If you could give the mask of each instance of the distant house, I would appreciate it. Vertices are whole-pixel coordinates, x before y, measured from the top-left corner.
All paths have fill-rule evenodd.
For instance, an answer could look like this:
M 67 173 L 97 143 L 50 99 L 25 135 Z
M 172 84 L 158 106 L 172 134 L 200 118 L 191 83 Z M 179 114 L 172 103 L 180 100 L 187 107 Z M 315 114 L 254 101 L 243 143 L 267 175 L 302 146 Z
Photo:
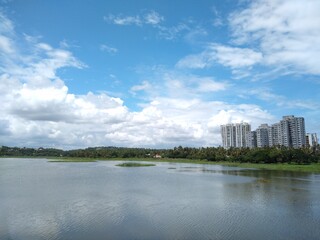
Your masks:
M 159 154 L 157 154 L 153 157 L 155 158 L 159 158 L 158 159 L 163 157 Z

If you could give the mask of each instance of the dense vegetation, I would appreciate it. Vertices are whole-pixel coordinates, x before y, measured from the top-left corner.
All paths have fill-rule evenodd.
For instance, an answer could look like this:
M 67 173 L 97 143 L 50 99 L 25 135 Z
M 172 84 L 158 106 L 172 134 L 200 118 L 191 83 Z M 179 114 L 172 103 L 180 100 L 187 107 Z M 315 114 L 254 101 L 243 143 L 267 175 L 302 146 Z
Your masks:
M 319 145 L 317 147 L 296 149 L 283 147 L 261 148 L 256 148 L 252 149 L 246 148 L 235 148 L 225 149 L 221 147 L 194 148 L 178 146 L 172 149 L 157 149 L 135 148 L 100 147 L 72 150 L 64 150 L 49 148 L 28 148 L 8 147 L 4 146 L 0 147 L 0 156 L 5 157 L 56 157 L 79 158 L 98 158 L 102 159 L 119 158 L 151 158 L 155 157 L 189 159 L 197 159 L 211 161 L 217 161 L 257 163 L 286 163 L 307 164 L 320 162 L 320 149 Z

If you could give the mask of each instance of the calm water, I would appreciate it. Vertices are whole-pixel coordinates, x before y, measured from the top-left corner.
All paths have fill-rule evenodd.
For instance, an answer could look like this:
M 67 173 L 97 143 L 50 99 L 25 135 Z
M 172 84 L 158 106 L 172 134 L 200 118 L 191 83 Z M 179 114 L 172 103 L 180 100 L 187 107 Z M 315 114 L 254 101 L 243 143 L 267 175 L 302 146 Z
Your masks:
M 21 239 L 25 240 L 48 239 L 300 239 L 320 239 L 320 175 L 289 172 L 253 170 L 206 165 L 157 163 L 156 167 L 130 168 L 123 168 L 115 166 L 118 162 L 70 163 L 49 163 L 43 159 L 0 159 L 0 239 Z

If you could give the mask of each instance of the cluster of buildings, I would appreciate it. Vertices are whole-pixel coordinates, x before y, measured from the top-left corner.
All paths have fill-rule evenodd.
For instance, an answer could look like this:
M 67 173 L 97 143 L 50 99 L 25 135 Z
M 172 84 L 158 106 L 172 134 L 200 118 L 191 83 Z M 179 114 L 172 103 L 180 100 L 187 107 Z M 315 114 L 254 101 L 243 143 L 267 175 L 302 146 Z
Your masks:
M 239 148 L 246 147 L 253 148 L 258 147 L 262 147 L 283 146 L 295 148 L 308 147 L 312 147 L 318 144 L 318 141 L 316 133 L 307 133 L 306 135 L 304 117 L 295 117 L 292 115 L 288 116 L 283 116 L 283 119 L 279 122 L 271 125 L 265 124 L 260 125 L 255 131 L 251 131 L 251 125 L 245 122 L 232 124 L 221 125 L 221 132 L 223 147 L 226 148 L 235 147 Z

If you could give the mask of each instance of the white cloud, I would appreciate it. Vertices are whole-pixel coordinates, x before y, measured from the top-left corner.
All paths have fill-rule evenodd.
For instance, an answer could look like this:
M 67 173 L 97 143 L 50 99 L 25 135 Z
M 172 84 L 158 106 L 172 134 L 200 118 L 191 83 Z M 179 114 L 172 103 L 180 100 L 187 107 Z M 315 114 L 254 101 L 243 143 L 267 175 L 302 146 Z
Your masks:
M 235 68 L 249 67 L 258 63 L 261 62 L 262 58 L 262 54 L 253 50 L 246 48 L 242 48 L 228 47 L 220 45 L 212 45 L 211 48 L 215 54 L 217 62 L 218 62 L 223 65 L 228 67 Z
M 124 16 L 121 14 L 116 16 L 111 14 L 107 16 L 104 16 L 104 20 L 111 23 L 118 25 L 132 25 L 141 26 L 145 24 L 152 25 L 156 26 L 157 25 L 164 21 L 164 17 L 155 11 L 149 11 L 144 15 L 128 16 Z
M 177 62 L 176 67 L 181 68 L 204 69 L 202 68 L 210 67 L 212 64 L 213 60 L 210 56 L 205 50 L 203 53 L 197 54 L 189 55 L 181 59 Z
M 11 20 L 6 17 L 1 11 L 0 13 L 0 23 L 1 21 L 0 28 L 0 34 L 8 34 L 12 35 L 14 30 L 14 26 Z
M 190 31 L 190 27 L 186 24 L 184 23 L 180 23 L 175 26 L 173 26 L 169 27 L 160 25 L 158 26 L 157 27 L 159 31 L 159 33 L 158 33 L 160 37 L 165 39 L 168 40 L 173 40 L 177 38 L 177 37 L 181 35 L 181 33 L 188 31 Z
M 214 25 L 212 26 L 219 27 L 224 25 L 222 19 L 220 18 L 215 18 L 212 23 Z
M 13 47 L 10 39 L 4 36 L 1 36 L 0 34 L 0 53 L 3 52 L 7 54 L 10 54 L 14 52 Z
M 219 82 L 215 81 L 210 78 L 204 78 L 199 81 L 198 82 L 198 86 L 196 89 L 200 92 L 214 92 L 218 91 L 225 90 L 228 88 L 229 84 L 225 82 Z
M 0 54 L 13 54 L 14 52 L 14 47 L 15 47 L 12 39 L 10 39 L 14 37 L 14 26 L 12 22 L 7 18 L 3 14 L 0 9 L 0 12 Z M 7 60 L 2 60 L 5 61 Z
M 129 26 L 128 25 L 142 26 L 147 25 L 154 27 L 154 29 L 158 30 L 158 36 L 166 40 L 173 40 L 178 38 L 183 33 L 187 32 L 186 39 L 192 41 L 196 36 L 205 35 L 207 34 L 205 30 L 201 28 L 197 27 L 189 27 L 190 24 L 185 22 L 181 22 L 176 25 L 172 26 L 165 26 L 163 23 L 165 18 L 157 12 L 152 10 L 144 14 L 133 16 L 123 16 L 122 14 L 116 15 L 110 14 L 102 18 L 107 22 L 117 25 Z
M 219 12 L 215 6 L 213 6 L 212 9 L 213 15 L 214 13 L 214 18 L 212 22 L 213 26 L 218 27 L 225 25 L 223 24 L 223 20 L 220 13 Z
M 124 16 L 118 15 L 120 16 L 115 16 L 111 14 L 108 17 L 104 16 L 104 20 L 108 22 L 110 22 L 117 25 L 138 25 L 138 26 L 142 25 L 142 22 L 139 16 Z
M 216 63 L 218 63 L 224 66 L 229 67 L 233 69 L 242 68 L 247 68 L 259 63 L 262 61 L 262 53 L 246 48 L 230 47 L 217 44 L 209 44 L 204 51 L 199 54 L 189 55 L 185 57 L 178 61 L 179 62 L 175 65 L 179 68 L 201 68 L 199 69 L 210 67 Z
M 156 76 L 152 84 L 144 82 L 136 88 L 146 90 L 150 98 L 146 103 L 142 104 L 142 111 L 134 113 L 131 123 L 133 126 L 125 131 L 138 131 L 147 136 L 146 139 L 151 139 L 151 143 L 155 146 L 174 146 L 178 145 L 209 146 L 221 144 L 220 128 L 220 124 L 224 124 L 230 121 L 247 121 L 257 126 L 263 122 L 274 119 L 270 114 L 256 105 L 245 104 L 241 105 L 234 105 L 218 101 L 209 101 L 201 99 L 207 94 L 225 90 L 230 86 L 227 82 L 218 82 L 209 77 L 200 77 L 192 75 L 185 75 L 176 73 L 169 71 L 160 72 L 161 83 Z M 142 129 L 137 126 L 141 124 L 144 126 Z M 162 91 L 155 91 L 160 88 Z
M 208 33 L 206 29 L 199 27 L 194 28 L 196 29 L 190 29 L 188 33 L 184 37 L 188 43 L 195 44 L 199 44 L 197 43 L 201 42 L 202 37 L 204 37 L 208 35 Z
M 76 145 L 80 146 L 85 144 L 86 136 L 92 135 L 92 131 L 104 135 L 108 124 L 116 124 L 120 122 L 126 121 L 128 113 L 127 109 L 119 98 L 114 98 L 104 94 L 97 94 L 89 93 L 85 95 L 76 95 L 69 93 L 68 89 L 64 82 L 58 77 L 56 73 L 58 69 L 66 67 L 74 67 L 81 68 L 86 66 L 75 58 L 72 53 L 66 50 L 55 48 L 43 42 L 38 42 L 39 38 L 28 37 L 24 43 L 31 55 L 17 54 L 20 49 L 14 49 L 16 53 L 9 52 L 5 55 L 0 55 L 0 86 L 2 109 L 0 116 L 0 123 L 4 127 L 0 134 L 1 142 L 16 145 L 55 145 L 59 144 Z M 0 24 L 0 29 L 8 29 L 2 24 L 7 24 L 8 19 Z M 5 37 L 14 42 L 9 33 L 4 32 Z
M 206 94 L 210 94 L 214 92 L 225 91 L 231 85 L 226 81 L 217 81 L 211 77 L 203 76 L 199 76 L 191 74 L 185 74 L 173 71 L 169 71 L 164 73 L 161 77 L 162 81 L 162 85 L 158 86 L 157 89 L 161 89 L 161 94 L 166 95 L 172 97 L 177 97 L 190 96 L 198 98 L 202 98 Z M 160 85 L 156 83 L 152 85 Z
M 131 91 L 134 92 L 147 90 L 151 89 L 151 86 L 149 82 L 147 81 L 143 81 L 141 85 L 136 85 L 132 87 L 131 86 Z
M 153 70 L 153 76 L 150 76 L 151 81 L 142 81 L 142 83 L 131 87 L 130 91 L 134 96 L 138 92 L 144 99 L 146 98 L 151 101 L 155 98 L 164 96 L 168 98 L 182 98 L 186 96 L 194 98 L 201 98 L 207 95 L 211 95 L 212 93 L 226 90 L 232 85 L 226 81 L 217 81 L 211 77 L 205 76 L 199 76 L 191 74 L 185 74 L 177 71 L 161 69 L 162 70 Z
M 101 44 L 100 46 L 100 50 L 103 51 L 113 54 L 113 53 L 117 53 L 118 51 L 118 49 L 113 47 L 111 47 L 105 44 Z
M 247 122 L 251 124 L 252 129 L 256 128 L 262 123 L 272 123 L 276 121 L 276 119 L 266 111 L 260 108 L 259 106 L 251 104 L 241 104 L 239 105 L 230 105 L 226 106 L 210 119 L 209 126 L 215 129 L 215 131 L 220 133 L 220 129 L 218 129 L 218 126 L 228 123 L 232 123 Z
M 246 94 L 254 96 L 267 102 L 272 103 L 282 108 L 288 108 L 312 110 L 316 111 L 316 110 L 320 109 L 320 104 L 317 102 L 310 100 L 306 99 L 300 100 L 292 99 L 288 99 L 287 97 L 273 93 L 270 89 L 264 88 L 260 88 L 262 89 L 256 89 L 247 91 Z
M 155 118 L 145 120 L 146 124 L 151 124 L 152 128 L 146 128 L 141 131 L 153 131 L 147 135 L 152 136 L 156 145 L 170 144 L 170 146 L 179 144 L 184 145 L 207 146 L 217 145 L 221 144 L 220 125 L 231 121 L 233 122 L 246 121 L 251 123 L 256 126 L 262 122 L 274 120 L 270 115 L 270 114 L 255 105 L 231 105 L 223 102 L 213 101 L 203 101 L 199 99 L 177 98 L 176 99 L 159 97 L 154 100 L 144 107 L 144 111 L 151 108 Z M 145 112 L 139 113 L 144 115 L 145 118 Z
M 147 24 L 156 25 L 163 21 L 164 19 L 165 18 L 158 13 L 154 11 L 152 11 L 148 13 L 144 16 L 145 22 Z

